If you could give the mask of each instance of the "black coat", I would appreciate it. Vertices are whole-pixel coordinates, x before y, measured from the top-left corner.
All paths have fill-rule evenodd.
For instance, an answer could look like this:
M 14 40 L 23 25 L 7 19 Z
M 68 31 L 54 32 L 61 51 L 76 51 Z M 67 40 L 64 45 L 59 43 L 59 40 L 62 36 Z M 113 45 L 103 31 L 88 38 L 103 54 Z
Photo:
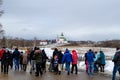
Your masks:
M 58 54 L 58 63 L 61 64 L 62 62 L 63 55 L 61 51 L 59 51 Z
M 18 59 L 19 61 L 20 53 L 18 50 L 19 49 L 14 49 L 16 50 L 13 52 L 13 58 Z
M 10 61 L 10 57 L 11 57 L 9 52 L 5 52 L 3 55 L 3 61 L 4 65 L 9 65 Z
M 31 51 L 30 55 L 30 59 L 32 60 L 36 60 L 35 59 L 34 55 L 35 51 L 34 49 L 33 51 Z
M 120 51 L 117 51 L 114 56 L 113 60 L 111 61 L 113 61 L 115 65 L 120 66 Z
M 42 50 L 43 59 L 43 63 L 46 63 L 46 59 L 48 59 L 48 58 L 44 50 Z
M 53 59 L 55 55 L 58 55 L 58 49 L 56 47 L 53 53 Z

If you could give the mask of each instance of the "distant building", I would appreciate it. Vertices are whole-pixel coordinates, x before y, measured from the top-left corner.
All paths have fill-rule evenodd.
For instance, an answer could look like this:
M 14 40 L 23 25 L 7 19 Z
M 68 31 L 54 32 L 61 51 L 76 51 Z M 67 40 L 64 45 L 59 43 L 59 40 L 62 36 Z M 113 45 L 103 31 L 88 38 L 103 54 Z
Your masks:
M 62 44 L 67 43 L 68 43 L 67 39 L 65 38 L 63 33 L 62 32 L 60 36 L 57 35 L 56 43 Z
M 43 46 L 48 44 L 47 40 L 42 40 L 39 42 L 41 43 L 39 44 Z

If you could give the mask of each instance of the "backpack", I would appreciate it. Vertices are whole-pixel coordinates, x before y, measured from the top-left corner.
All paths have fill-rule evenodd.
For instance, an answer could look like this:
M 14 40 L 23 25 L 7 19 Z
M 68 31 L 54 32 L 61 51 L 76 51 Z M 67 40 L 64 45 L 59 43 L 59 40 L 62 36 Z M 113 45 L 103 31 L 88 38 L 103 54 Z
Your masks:
M 36 63 L 43 63 L 43 58 L 42 53 L 35 53 L 35 57 Z

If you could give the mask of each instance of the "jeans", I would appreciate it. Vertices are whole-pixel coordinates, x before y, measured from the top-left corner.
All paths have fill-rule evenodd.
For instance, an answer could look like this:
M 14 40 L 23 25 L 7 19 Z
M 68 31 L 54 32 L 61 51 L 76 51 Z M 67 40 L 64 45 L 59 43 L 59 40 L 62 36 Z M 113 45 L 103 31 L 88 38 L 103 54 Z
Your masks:
M 66 68 L 69 73 L 70 71 L 70 62 L 66 62 Z
M 64 68 L 65 65 L 65 71 L 66 69 L 66 63 L 63 63 L 62 66 L 62 71 Z
M 94 73 L 94 62 L 88 62 L 88 75 L 92 75 L 93 77 Z
M 112 76 L 112 80 L 116 80 L 116 73 L 120 68 L 120 66 L 114 65 Z
M 94 63 L 94 71 L 97 71 L 98 73 L 98 64 Z
M 31 60 L 31 63 L 30 72 L 33 72 L 31 71 L 35 69 L 35 60 Z
M 16 71 L 18 69 L 19 71 L 19 59 L 14 59 L 15 69 Z

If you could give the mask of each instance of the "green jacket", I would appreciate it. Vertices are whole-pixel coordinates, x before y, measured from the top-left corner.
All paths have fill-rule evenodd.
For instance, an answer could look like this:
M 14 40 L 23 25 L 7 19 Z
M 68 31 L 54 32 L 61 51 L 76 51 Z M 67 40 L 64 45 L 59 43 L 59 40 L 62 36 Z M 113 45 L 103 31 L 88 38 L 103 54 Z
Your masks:
M 36 64 L 41 63 L 42 63 L 43 59 L 43 57 L 42 52 L 35 52 L 34 56 L 35 54 L 35 58 Z

